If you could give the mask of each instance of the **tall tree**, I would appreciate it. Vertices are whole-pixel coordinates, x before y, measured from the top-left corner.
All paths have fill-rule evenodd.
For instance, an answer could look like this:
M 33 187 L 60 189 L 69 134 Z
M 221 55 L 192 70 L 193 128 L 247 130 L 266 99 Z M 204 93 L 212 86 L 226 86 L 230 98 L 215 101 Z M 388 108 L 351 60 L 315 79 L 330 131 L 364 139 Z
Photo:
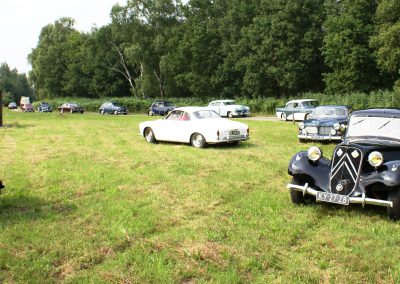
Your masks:
M 375 34 L 371 39 L 371 46 L 376 49 L 376 53 L 378 65 L 384 72 L 388 72 L 396 81 L 397 88 L 400 89 L 400 1 L 396 0 L 380 0 L 376 13 L 376 30 Z
M 243 79 L 243 91 L 249 96 L 274 96 L 291 95 L 299 92 L 313 90 L 321 90 L 321 71 L 323 67 L 321 54 L 319 49 L 322 39 L 321 24 L 323 20 L 322 5 L 322 0 L 290 0 L 286 1 L 274 0 L 262 0 L 257 8 L 257 13 L 252 24 L 244 30 L 244 35 L 241 40 L 240 49 L 245 49 L 247 54 L 238 62 L 245 71 Z
M 20 101 L 21 96 L 25 96 L 29 97 L 33 100 L 35 99 L 34 92 L 32 86 L 27 77 L 25 73 L 20 73 L 15 69 L 11 70 L 7 63 L 2 63 L 0 66 L 0 88 L 3 92 L 3 103 L 7 104 L 12 101 L 16 102 Z
M 373 51 L 369 46 L 370 38 L 374 30 L 374 25 L 373 20 L 377 4 L 375 0 L 325 0 L 327 18 L 323 25 L 325 33 L 323 48 L 323 53 L 325 61 L 331 70 L 323 74 L 327 87 L 327 92 L 336 93 L 340 93 L 356 91 L 370 91 L 377 87 L 379 83 L 379 72 L 377 69 L 376 60 Z
M 52 97 L 60 97 L 69 95 L 67 92 L 69 88 L 65 86 L 67 77 L 68 64 L 70 63 L 71 55 L 74 51 L 75 46 L 70 44 L 70 41 L 74 41 L 72 37 L 79 37 L 79 32 L 73 28 L 74 20 L 69 18 L 62 18 L 53 24 L 46 25 L 42 30 L 39 37 L 39 42 L 37 46 L 28 57 L 29 61 L 32 66 L 31 77 L 34 83 L 36 92 L 39 98 Z

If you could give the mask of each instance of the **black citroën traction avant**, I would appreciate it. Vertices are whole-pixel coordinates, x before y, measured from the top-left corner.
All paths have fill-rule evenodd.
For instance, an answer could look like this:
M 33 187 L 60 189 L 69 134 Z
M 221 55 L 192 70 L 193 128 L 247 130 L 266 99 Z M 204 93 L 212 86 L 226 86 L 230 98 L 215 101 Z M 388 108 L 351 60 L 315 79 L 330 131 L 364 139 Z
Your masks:
M 289 163 L 288 172 L 292 177 L 292 182 L 286 186 L 290 189 L 291 201 L 296 204 L 305 204 L 315 200 L 325 202 L 347 205 L 351 203 L 368 204 L 387 207 L 387 212 L 390 219 L 400 220 L 400 109 L 370 109 L 355 112 L 351 115 L 346 133 L 343 142 L 337 145 L 334 150 L 332 160 L 323 157 L 320 149 L 314 146 L 293 156 Z

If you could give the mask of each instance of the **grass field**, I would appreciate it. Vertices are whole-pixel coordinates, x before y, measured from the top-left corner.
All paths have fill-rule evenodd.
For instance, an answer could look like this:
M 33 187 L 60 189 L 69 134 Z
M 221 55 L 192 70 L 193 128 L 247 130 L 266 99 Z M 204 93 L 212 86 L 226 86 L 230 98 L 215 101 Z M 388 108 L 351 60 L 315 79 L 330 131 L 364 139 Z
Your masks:
M 296 126 L 291 123 L 268 121 L 246 121 L 250 126 L 251 140 L 236 147 L 218 146 L 196 149 L 187 145 L 167 143 L 149 144 L 138 134 L 138 123 L 146 119 L 155 119 L 144 116 L 101 116 L 93 113 L 67 115 L 11 112 L 4 110 L 4 121 L 7 127 L 0 130 L 0 175 L 7 187 L 0 199 L 0 283 L 26 282 L 35 283 L 61 282 L 126 283 L 324 283 L 395 283 L 400 281 L 400 224 L 388 221 L 385 209 L 355 206 L 347 210 L 341 207 L 323 205 L 293 206 L 286 185 L 290 178 L 287 174 L 287 164 L 293 154 L 312 145 L 298 143 L 296 136 Z M 326 157 L 331 155 L 334 144 L 321 145 Z

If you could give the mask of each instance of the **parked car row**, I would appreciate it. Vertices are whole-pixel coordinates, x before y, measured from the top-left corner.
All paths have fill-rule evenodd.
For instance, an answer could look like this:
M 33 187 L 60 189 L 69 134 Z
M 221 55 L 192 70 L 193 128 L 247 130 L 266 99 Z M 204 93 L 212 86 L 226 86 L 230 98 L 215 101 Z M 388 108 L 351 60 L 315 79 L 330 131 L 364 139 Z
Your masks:
M 292 203 L 305 205 L 317 202 L 329 203 L 347 206 L 351 204 L 370 205 L 386 207 L 388 218 L 400 221 L 400 109 L 372 109 L 353 111 L 349 106 L 319 106 L 316 100 L 296 100 L 287 103 L 285 108 L 277 108 L 277 117 L 283 120 L 300 120 L 297 136 L 300 141 L 331 141 L 338 142 L 330 159 L 324 156 L 320 147 L 312 146 L 306 150 L 295 153 L 291 158 L 288 165 L 288 174 L 293 178 L 287 185 Z M 212 101 L 207 107 L 183 107 L 175 108 L 171 102 L 157 101 L 152 104 L 149 115 L 167 115 L 162 119 L 139 123 L 139 132 L 149 144 L 163 141 L 187 143 L 197 148 L 203 148 L 209 144 L 237 144 L 250 138 L 249 125 L 221 117 L 221 115 L 230 117 L 250 114 L 250 110 L 236 105 L 232 100 Z M 127 110 L 110 101 L 102 105 L 98 111 L 102 114 L 126 114 Z M 67 103 L 58 108 L 62 112 L 83 112 L 82 108 L 73 103 Z M 42 103 L 43 110 L 46 105 Z M 4 186 L 0 183 L 0 189 Z

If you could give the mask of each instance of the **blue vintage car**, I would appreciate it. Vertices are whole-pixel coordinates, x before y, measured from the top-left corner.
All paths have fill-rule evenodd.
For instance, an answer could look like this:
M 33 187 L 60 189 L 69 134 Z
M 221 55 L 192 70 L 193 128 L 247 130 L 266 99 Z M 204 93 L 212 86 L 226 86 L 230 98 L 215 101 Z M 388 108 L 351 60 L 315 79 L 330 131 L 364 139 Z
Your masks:
M 150 107 L 149 112 L 148 110 L 148 115 L 152 116 L 155 115 L 162 115 L 162 116 L 167 114 L 177 107 L 171 102 L 167 101 L 154 101 Z
M 299 130 L 298 137 L 300 142 L 307 140 L 317 140 L 324 141 L 341 140 L 345 132 L 347 125 L 348 125 L 349 109 L 347 106 L 319 106 L 313 110 L 313 112 L 309 115 L 310 119 L 304 121 L 299 123 Z
M 283 120 L 283 121 L 290 120 L 294 120 L 298 121 L 307 120 L 309 115 L 311 114 L 314 109 L 314 108 L 318 106 L 318 101 L 317 101 L 313 99 L 304 99 L 300 100 L 294 100 L 290 101 L 286 104 L 284 108 L 276 108 L 276 114 L 277 118 Z
M 106 113 L 118 115 L 118 114 L 122 114 L 127 115 L 128 113 L 128 109 L 117 104 L 118 103 L 112 102 L 107 102 L 103 104 L 102 104 L 100 108 L 99 109 L 99 113 L 102 114 L 106 114 Z

